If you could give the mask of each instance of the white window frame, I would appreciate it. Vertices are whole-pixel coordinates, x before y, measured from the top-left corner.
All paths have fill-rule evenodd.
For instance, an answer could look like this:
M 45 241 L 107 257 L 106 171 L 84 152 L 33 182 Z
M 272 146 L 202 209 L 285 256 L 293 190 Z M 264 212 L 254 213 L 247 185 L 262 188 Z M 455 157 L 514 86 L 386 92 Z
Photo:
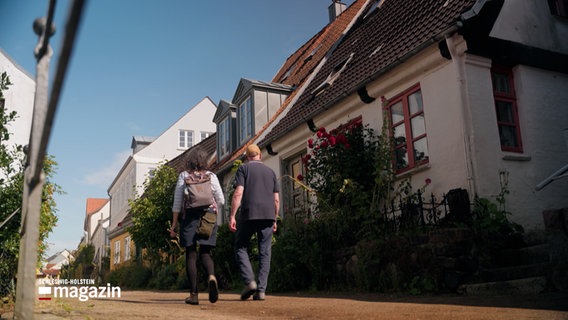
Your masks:
M 205 140 L 207 138 L 213 134 L 212 132 L 202 131 L 201 130 L 200 135 L 201 141 Z
M 126 261 L 130 260 L 131 256 L 131 236 L 127 236 L 125 239 L 125 254 L 124 261 Z
M 230 117 L 227 117 L 219 123 L 219 154 L 221 158 L 230 152 Z
M 242 144 L 244 142 L 252 136 L 252 126 L 253 106 L 251 97 L 249 96 L 240 104 L 238 109 L 239 129 L 239 140 Z
M 193 131 L 191 130 L 185 130 L 181 129 L 179 130 L 178 141 L 178 147 L 182 149 L 187 149 L 193 146 L 194 142 Z
M 114 244 L 114 255 L 113 260 L 114 264 L 119 264 L 120 262 L 120 240 L 116 240 Z

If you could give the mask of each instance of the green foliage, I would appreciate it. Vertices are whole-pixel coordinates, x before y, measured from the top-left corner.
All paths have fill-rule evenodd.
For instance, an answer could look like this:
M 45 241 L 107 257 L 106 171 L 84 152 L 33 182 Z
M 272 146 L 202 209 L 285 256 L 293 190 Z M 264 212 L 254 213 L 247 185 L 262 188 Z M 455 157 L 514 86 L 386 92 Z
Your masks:
M 388 140 L 382 136 L 376 134 L 373 129 L 356 123 L 327 132 L 325 128 L 320 128 L 316 134 L 317 138 L 308 140 L 309 153 L 303 159 L 306 169 L 306 182 L 315 192 L 317 198 L 315 205 L 318 219 L 327 216 L 325 224 L 329 225 L 334 235 L 344 245 L 354 245 L 358 240 L 374 236 L 382 231 L 378 225 L 380 204 L 386 199 L 392 188 L 393 175 L 391 168 L 391 160 Z
M 523 238 L 524 230 L 522 226 L 516 223 L 509 221 L 508 217 L 509 213 L 501 209 L 499 205 L 487 199 L 475 197 L 474 202 L 472 229 L 475 235 L 476 249 L 481 264 L 485 267 L 491 267 L 494 263 L 503 248 L 521 247 L 524 242 Z
M 220 289 L 226 289 L 238 288 L 242 285 L 240 276 L 234 255 L 234 244 L 235 234 L 229 230 L 228 224 L 224 224 L 219 226 L 217 233 L 217 239 L 216 246 L 212 253 L 215 264 L 215 272 Z
M 16 119 L 17 115 L 15 111 L 7 113 L 5 108 L 0 108 L 0 222 L 7 221 L 0 229 L 0 283 L 0 298 L 14 293 L 14 281 L 17 269 L 20 239 L 21 213 L 21 208 L 23 201 L 24 171 L 24 160 L 23 147 L 19 145 L 9 147 L 8 140 L 11 134 L 9 130 L 10 123 Z M 64 193 L 59 186 L 53 182 L 53 178 L 56 174 L 57 164 L 53 157 L 47 156 L 44 161 L 43 169 L 45 177 L 42 193 L 42 200 L 40 218 L 38 252 L 38 264 L 47 249 L 46 239 L 53 229 L 57 222 L 57 210 L 54 195 Z M 3 102 L 4 92 L 12 84 L 7 74 L 3 71 L 0 77 L 0 98 Z M 19 210 L 11 219 L 7 220 L 10 215 Z
M 148 283 L 151 279 L 152 273 L 151 269 L 148 268 L 137 262 L 126 264 L 120 266 L 116 269 L 110 272 L 107 276 L 107 282 L 114 286 L 119 286 L 124 289 L 141 289 L 146 288 Z
M 93 245 L 82 245 L 78 250 L 76 254 L 75 260 L 70 263 L 67 267 L 61 270 L 60 277 L 66 279 L 91 279 L 96 278 L 95 271 L 95 266 L 93 263 L 95 249 Z
M 276 243 L 272 249 L 272 266 L 269 281 L 269 286 L 272 290 L 279 291 L 286 291 L 308 289 L 314 284 L 312 280 L 315 267 L 311 262 L 311 257 L 308 251 L 312 246 L 312 242 L 316 237 L 312 231 L 314 231 L 308 220 L 306 220 L 306 224 L 293 225 L 289 220 L 285 220 L 283 225 L 280 228 L 280 233 Z
M 153 264 L 157 264 L 164 259 L 164 254 L 168 255 L 179 256 L 181 252 L 181 248 L 169 237 L 169 229 L 171 225 L 173 196 L 178 174 L 173 168 L 165 165 L 161 165 L 156 170 L 152 179 L 147 179 L 144 184 L 144 195 L 130 202 L 130 209 L 133 225 L 127 229 L 137 246 L 146 249 L 146 258 L 149 258 Z

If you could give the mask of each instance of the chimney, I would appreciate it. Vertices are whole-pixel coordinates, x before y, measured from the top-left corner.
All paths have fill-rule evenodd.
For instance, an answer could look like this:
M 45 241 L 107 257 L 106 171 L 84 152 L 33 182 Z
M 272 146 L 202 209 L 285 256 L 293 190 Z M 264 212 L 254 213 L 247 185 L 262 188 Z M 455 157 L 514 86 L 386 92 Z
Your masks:
M 346 4 L 341 2 L 340 0 L 332 0 L 332 4 L 328 7 L 329 15 L 329 21 L 330 23 L 334 21 L 346 8 Z

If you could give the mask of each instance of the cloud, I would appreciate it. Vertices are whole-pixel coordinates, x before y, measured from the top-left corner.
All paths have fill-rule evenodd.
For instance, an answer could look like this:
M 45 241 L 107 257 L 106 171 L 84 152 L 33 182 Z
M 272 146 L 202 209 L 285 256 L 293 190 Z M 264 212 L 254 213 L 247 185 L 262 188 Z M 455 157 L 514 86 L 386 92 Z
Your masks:
M 102 168 L 97 169 L 89 173 L 84 176 L 83 181 L 88 185 L 101 187 L 106 189 L 112 182 L 117 175 L 127 159 L 132 153 L 132 149 L 128 149 L 117 153 L 112 157 L 112 160 L 109 164 Z

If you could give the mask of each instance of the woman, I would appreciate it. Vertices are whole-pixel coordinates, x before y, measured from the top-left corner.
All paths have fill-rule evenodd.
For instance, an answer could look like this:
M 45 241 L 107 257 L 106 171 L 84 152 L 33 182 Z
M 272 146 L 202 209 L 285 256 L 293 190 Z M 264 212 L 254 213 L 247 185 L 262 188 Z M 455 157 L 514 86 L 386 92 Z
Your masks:
M 185 179 L 190 173 L 199 172 L 209 174 L 214 198 L 214 203 L 212 207 L 216 210 L 217 207 L 224 204 L 225 200 L 218 178 L 214 173 L 206 170 L 208 155 L 204 150 L 198 147 L 194 147 L 188 153 L 188 160 L 187 164 L 188 170 L 180 173 L 178 179 L 175 189 L 173 207 L 172 205 L 173 217 L 172 226 L 170 230 L 170 237 L 176 237 L 176 228 L 179 223 L 179 235 L 181 246 L 185 247 L 186 267 L 186 271 L 190 286 L 190 296 L 185 299 L 186 304 L 199 305 L 198 295 L 197 266 L 197 250 L 199 245 L 199 256 L 202 263 L 209 276 L 208 280 L 209 294 L 209 301 L 214 304 L 218 298 L 218 289 L 217 282 L 214 272 L 214 263 L 211 254 L 211 250 L 215 247 L 218 225 L 215 224 L 211 236 L 206 239 L 196 235 L 196 230 L 199 225 L 200 219 L 204 212 L 204 208 L 188 209 L 184 209 L 184 199 Z

